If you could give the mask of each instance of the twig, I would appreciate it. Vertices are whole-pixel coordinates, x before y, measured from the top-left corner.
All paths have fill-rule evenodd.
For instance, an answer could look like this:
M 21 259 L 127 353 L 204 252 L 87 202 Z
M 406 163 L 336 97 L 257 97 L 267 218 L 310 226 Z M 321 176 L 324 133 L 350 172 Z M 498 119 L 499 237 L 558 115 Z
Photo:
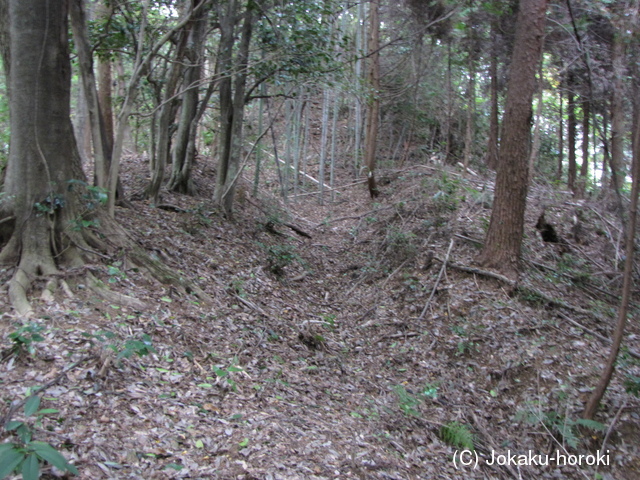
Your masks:
M 575 326 L 581 329 L 587 333 L 604 342 L 609 344 L 613 341 L 610 338 L 603 336 L 572 319 L 566 315 L 559 311 L 560 316 Z M 629 355 L 633 356 L 635 358 L 640 359 L 640 354 L 632 350 L 628 350 Z
M 376 213 L 394 208 L 394 206 L 383 207 L 385 208 L 376 209 L 372 210 L 360 215 L 348 216 L 340 217 L 333 219 L 329 220 L 325 220 L 314 227 L 316 228 L 333 223 L 344 220 L 355 219 L 360 219 L 366 216 L 371 214 Z
M 621 415 L 622 411 L 627 407 L 628 399 L 625 399 L 624 403 L 618 410 L 614 418 L 608 428 L 602 443 L 600 450 L 600 455 L 604 455 L 605 447 L 610 436 L 613 431 L 615 426 Z
M 431 293 L 419 317 L 418 316 L 418 321 L 424 320 L 423 319 L 439 284 L 441 278 L 446 268 L 450 253 L 454 244 L 455 240 L 452 238 L 449 245 L 446 255 L 445 259 L 442 263 L 442 266 L 438 275 L 435 283 Z
M 463 272 L 475 274 L 487 277 L 496 279 L 514 288 L 517 287 L 516 282 L 512 280 L 507 277 L 497 273 L 489 271 L 466 266 L 450 262 L 449 265 L 450 267 Z M 445 259 L 444 261 L 437 257 L 434 257 L 434 259 L 444 264 L 447 260 Z
M 60 381 L 67 373 L 83 363 L 89 360 L 96 358 L 95 355 L 88 355 L 73 363 L 69 367 L 65 369 L 54 378 L 42 386 L 34 390 L 29 397 L 26 397 L 17 402 L 12 404 L 5 415 L 0 422 L 0 424 L 5 428 L 13 416 L 13 415 L 19 408 L 25 404 L 30 397 L 38 394 L 41 392 L 46 390 Z
M 380 286 L 381 287 L 378 288 L 383 289 L 388 282 L 397 272 L 401 270 L 408 261 L 409 260 L 406 260 L 402 262 L 399 267 L 398 267 L 389 275 L 388 276 Z

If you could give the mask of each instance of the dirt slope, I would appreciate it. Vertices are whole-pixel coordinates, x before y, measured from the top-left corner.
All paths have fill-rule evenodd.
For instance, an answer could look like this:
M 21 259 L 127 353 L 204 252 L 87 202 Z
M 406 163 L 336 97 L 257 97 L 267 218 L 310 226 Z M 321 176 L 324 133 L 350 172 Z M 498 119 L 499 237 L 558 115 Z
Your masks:
M 500 280 L 455 268 L 471 265 L 489 221 L 492 179 L 430 164 L 384 172 L 381 181 L 382 196 L 371 202 L 363 184 L 353 184 L 345 171 L 335 201 L 319 207 L 316 195 L 304 195 L 283 203 L 276 189 L 262 188 L 259 199 L 249 195 L 250 185 L 242 185 L 234 222 L 224 221 L 210 201 L 213 176 L 205 164 L 197 174 L 198 198 L 163 194 L 164 209 L 154 208 L 134 195 L 143 188 L 147 168 L 134 158 L 125 165 L 125 186 L 134 199 L 130 209 L 118 209 L 117 216 L 140 245 L 212 295 L 213 305 L 205 305 L 180 291 L 153 282 L 120 252 L 91 269 L 110 288 L 142 300 L 146 306 L 139 310 L 102 301 L 70 275 L 71 297 L 61 292 L 54 302 L 36 304 L 44 340 L 33 343 L 33 353 L 15 354 L 10 336 L 21 323 L 8 308 L 5 290 L 0 297 L 1 394 L 5 416 L 9 404 L 24 398 L 26 388 L 49 383 L 42 406 L 59 410 L 43 418 L 33 437 L 55 445 L 87 479 L 166 478 L 274 479 L 591 478 L 639 479 L 640 475 L 638 399 L 625 392 L 624 375 L 640 376 L 636 352 L 640 352 L 637 322 L 631 321 L 624 356 L 598 419 L 605 431 L 583 428 L 577 423 L 584 401 L 602 368 L 615 315 L 620 278 L 621 243 L 617 219 L 600 202 L 576 200 L 545 185 L 535 185 L 530 194 L 525 245 L 525 270 L 518 289 Z M 491 465 L 492 453 L 595 455 L 606 439 L 609 466 Z M 544 206 L 546 219 L 567 242 L 565 246 L 543 242 L 534 227 Z M 476 470 L 453 463 L 453 455 L 471 441 L 480 459 Z M 0 275 L 6 281 L 13 271 L 5 268 Z

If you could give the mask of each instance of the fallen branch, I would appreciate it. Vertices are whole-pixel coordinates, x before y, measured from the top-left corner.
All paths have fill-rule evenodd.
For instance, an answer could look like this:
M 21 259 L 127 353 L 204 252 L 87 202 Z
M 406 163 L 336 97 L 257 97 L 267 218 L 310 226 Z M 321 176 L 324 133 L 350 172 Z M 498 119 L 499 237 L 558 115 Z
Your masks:
M 600 318 L 596 313 L 567 303 L 561 300 L 551 297 L 540 291 L 532 287 L 523 285 L 500 274 L 489 271 L 457 264 L 453 262 L 448 262 L 448 266 L 454 269 L 468 273 L 471 273 L 498 280 L 510 286 L 513 290 L 523 294 L 530 294 L 541 299 L 552 306 L 558 307 L 598 319 Z M 448 259 L 442 260 L 435 256 L 434 259 L 444 264 L 446 263 Z
M 360 219 L 368 215 L 395 208 L 394 206 L 386 207 L 369 211 L 363 214 L 358 215 L 350 216 L 339 217 L 334 219 L 328 219 L 316 225 L 315 228 L 316 228 L 340 221 L 354 219 Z
M 603 336 L 579 323 L 561 312 L 559 312 L 560 316 L 567 321 L 577 327 L 589 334 L 602 341 L 608 344 L 612 344 L 612 340 L 610 338 Z M 632 350 L 628 350 L 629 355 L 633 356 L 635 358 L 640 359 L 640 354 Z
M 445 259 L 442 263 L 442 268 L 441 268 L 431 293 L 419 317 L 418 316 L 418 321 L 421 321 L 424 317 L 427 310 L 440 282 L 442 275 L 446 269 L 448 259 L 451 251 L 455 241 L 452 237 L 446 255 Z
M 59 382 L 66 374 L 88 360 L 95 359 L 95 355 L 88 355 L 70 365 L 56 376 L 56 377 L 40 387 L 37 388 L 32 391 L 30 396 L 26 396 L 18 402 L 12 403 L 7 412 L 0 421 L 0 424 L 5 428 L 17 410 L 25 404 L 29 398 L 42 392 Z

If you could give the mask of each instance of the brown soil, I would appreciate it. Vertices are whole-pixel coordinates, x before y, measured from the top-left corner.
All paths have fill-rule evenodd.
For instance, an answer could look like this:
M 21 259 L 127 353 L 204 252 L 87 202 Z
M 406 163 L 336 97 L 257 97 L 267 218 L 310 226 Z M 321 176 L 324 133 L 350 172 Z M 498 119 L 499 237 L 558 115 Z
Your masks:
M 212 204 L 213 173 L 205 162 L 198 165 L 196 198 L 163 193 L 163 208 L 153 208 L 135 195 L 145 187 L 147 167 L 142 160 L 130 159 L 124 166 L 124 186 L 133 198 L 131 209 L 119 209 L 116 216 L 141 246 L 212 296 L 212 306 L 152 280 L 128 261 L 124 252 L 90 268 L 109 288 L 142 300 L 147 306 L 141 312 L 96 298 L 78 276 L 68 276 L 72 297 L 61 291 L 53 302 L 33 301 L 44 340 L 34 343 L 34 353 L 14 353 L 9 335 L 21 325 L 7 305 L 6 291 L 0 298 L 1 398 L 0 416 L 7 414 L 9 404 L 23 399 L 27 388 L 49 383 L 41 407 L 58 409 L 36 425 L 34 438 L 51 443 L 78 467 L 82 479 L 273 479 L 640 478 L 638 398 L 625 392 L 626 375 L 640 376 L 638 322 L 630 322 L 623 357 L 597 418 L 606 430 L 597 431 L 577 425 L 586 398 L 603 367 L 617 307 L 622 253 L 619 223 L 600 201 L 579 201 L 546 185 L 535 185 L 530 193 L 522 279 L 518 289 L 497 279 L 455 269 L 452 265 L 472 266 L 490 216 L 491 179 L 432 164 L 385 172 L 379 177 L 381 195 L 372 202 L 363 182 L 354 185 L 345 170 L 333 203 L 328 192 L 321 207 L 315 194 L 282 201 L 274 179 L 254 198 L 249 184 L 240 186 L 235 221 L 226 221 Z M 595 454 L 601 447 L 609 452 L 609 466 L 571 466 L 489 465 L 492 454 Z M 477 468 L 457 466 L 452 459 L 470 433 L 479 461 Z M 567 244 L 543 243 L 535 226 L 544 206 L 546 219 Z M 10 279 L 13 269 L 0 270 L 2 281 Z M 22 420 L 20 408 L 12 419 Z

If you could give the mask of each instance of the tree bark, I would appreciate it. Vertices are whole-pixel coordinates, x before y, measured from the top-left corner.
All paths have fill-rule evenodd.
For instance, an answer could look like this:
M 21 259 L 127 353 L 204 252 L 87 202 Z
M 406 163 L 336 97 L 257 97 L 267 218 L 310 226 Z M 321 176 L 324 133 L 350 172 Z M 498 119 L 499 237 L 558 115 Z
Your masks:
M 495 198 L 488 232 L 484 247 L 477 260 L 483 266 L 497 269 L 507 275 L 517 276 L 519 265 L 524 228 L 524 216 L 528 186 L 528 159 L 532 110 L 532 101 L 536 86 L 535 73 L 541 57 L 546 17 L 547 0 L 521 0 L 517 23 L 516 35 L 510 70 L 505 114 L 503 123 L 504 127 L 495 188 Z
M 625 56 L 625 44 L 620 34 L 615 36 L 612 52 L 612 60 L 614 76 L 614 81 L 611 104 L 611 159 L 611 187 L 615 192 L 617 196 L 624 182 L 625 175 L 624 162 L 624 132 L 625 128 L 624 107 L 624 84 L 625 70 L 624 66 Z
M 168 184 L 170 190 L 191 195 L 195 193 L 191 177 L 191 171 L 195 154 L 195 136 L 197 131 L 199 86 L 204 58 L 204 48 L 208 8 L 202 8 L 193 17 L 192 21 L 185 26 L 184 34 L 187 41 L 184 60 L 186 64 L 183 75 L 183 86 L 184 92 L 182 96 L 180 119 L 174 144 L 172 160 L 172 174 Z M 197 0 L 192 0 L 192 9 L 196 6 Z
M 626 255 L 623 280 L 622 297 L 616 327 L 612 339 L 612 345 L 606 365 L 595 388 L 586 404 L 583 417 L 587 419 L 592 419 L 605 392 L 611 380 L 622 342 L 627 320 L 633 282 L 633 275 L 635 259 L 635 236 L 637 221 L 638 198 L 640 189 L 640 121 L 640 111 L 634 111 L 634 130 L 631 201 L 629 212 L 629 223 L 626 232 L 626 240 L 625 251 Z M 640 87 L 635 92 L 640 95 Z
M 173 61 L 170 66 L 163 97 L 163 104 L 160 110 L 157 131 L 157 140 L 151 175 L 151 180 L 146 192 L 147 197 L 151 199 L 152 204 L 157 205 L 159 202 L 159 194 L 164 180 L 166 166 L 169 162 L 171 142 L 171 135 L 170 131 L 171 123 L 175 117 L 176 113 L 176 101 L 173 97 L 182 71 L 182 64 L 181 59 L 186 40 L 184 36 L 180 36 Z
M 583 115 L 582 126 L 582 162 L 580 170 L 580 177 L 578 181 L 578 191 L 580 196 L 584 196 L 588 180 L 589 164 L 589 138 L 591 129 L 590 126 L 590 114 L 591 116 L 590 102 L 586 97 L 582 102 L 582 111 Z
M 97 91 L 96 86 L 91 48 L 89 42 L 86 17 L 83 0 L 71 0 L 70 4 L 71 22 L 78 58 L 83 88 L 89 115 L 89 121 L 94 154 L 96 187 L 106 189 L 107 185 L 108 170 L 111 156 L 112 144 L 108 139 Z
M 245 105 L 245 97 L 249 48 L 253 30 L 253 10 L 249 3 L 245 11 L 240 43 L 234 63 L 233 48 L 235 41 L 235 22 L 239 5 L 237 0 L 230 0 L 227 10 L 220 18 L 220 28 L 221 34 L 218 73 L 223 76 L 220 81 L 220 90 L 221 155 L 218 164 L 218 175 L 216 185 L 215 200 L 222 208 L 227 218 L 233 218 L 233 205 L 243 143 L 243 124 Z
M 31 280 L 40 275 L 48 276 L 57 272 L 56 261 L 77 260 L 77 253 L 70 239 L 78 236 L 70 228 L 79 213 L 79 199 L 76 186 L 70 180 L 84 181 L 70 118 L 70 86 L 71 72 L 67 36 L 68 1 L 50 2 L 46 0 L 9 0 L 11 65 L 10 70 L 10 101 L 11 147 L 4 190 L 10 200 L 16 226 L 8 242 L 0 253 L 0 263 L 18 263 L 18 267 L 9 285 L 9 296 L 18 314 L 27 316 L 32 312 L 26 296 Z M 47 289 L 56 282 L 50 280 Z
M 379 193 L 375 177 L 377 140 L 379 117 L 380 102 L 379 98 L 380 84 L 379 34 L 380 25 L 379 18 L 379 0 L 370 0 L 370 16 L 369 23 L 370 27 L 368 52 L 369 51 L 368 67 L 369 101 L 369 108 L 367 113 L 364 160 L 367 171 L 367 176 L 368 188 L 371 198 L 377 197 Z
M 0 54 L 3 64 L 3 68 L 6 80 L 5 84 L 7 89 L 9 88 L 10 60 L 9 25 L 9 0 L 0 0 Z
M 574 84 L 571 77 L 568 82 L 567 99 L 567 108 L 568 122 L 567 126 L 568 156 L 568 167 L 567 171 L 568 175 L 567 186 L 575 195 L 576 192 L 576 176 L 577 172 L 576 157 L 576 132 L 577 128 L 576 115 L 576 110 L 575 93 L 573 92 Z
M 475 133 L 476 96 L 476 92 L 475 83 L 476 83 L 475 60 L 470 53 L 469 64 L 469 79 L 467 97 L 467 116 L 465 142 L 464 165 L 466 171 L 470 164 L 473 153 L 473 146 L 475 143 L 474 133 Z
M 489 68 L 491 97 L 490 100 L 491 105 L 489 134 L 487 150 L 487 158 L 486 162 L 488 167 L 493 170 L 497 170 L 498 162 L 499 134 L 499 116 L 498 93 L 498 62 L 497 55 L 498 51 L 497 44 L 497 20 L 493 20 L 491 25 L 492 37 L 492 53 Z
M 563 172 L 564 152 L 564 122 L 563 101 L 564 99 L 562 87 L 558 88 L 559 104 L 558 127 L 558 155 L 557 178 L 560 180 L 562 177 Z

